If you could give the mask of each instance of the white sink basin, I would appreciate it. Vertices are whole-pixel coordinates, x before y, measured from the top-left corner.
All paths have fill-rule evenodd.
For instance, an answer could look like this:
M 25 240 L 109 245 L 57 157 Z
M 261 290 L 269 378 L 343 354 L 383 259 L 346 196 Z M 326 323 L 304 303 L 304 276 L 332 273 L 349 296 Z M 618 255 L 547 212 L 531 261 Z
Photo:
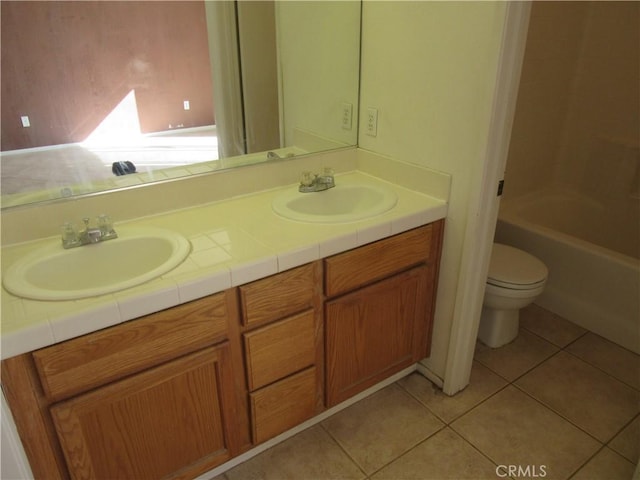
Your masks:
M 190 242 L 180 235 L 163 229 L 123 227 L 116 229 L 119 237 L 115 239 L 65 250 L 58 240 L 27 255 L 10 266 L 3 276 L 4 287 L 11 293 L 21 297 L 39 300 L 71 300 L 106 294 L 132 287 L 158 277 L 176 267 L 186 258 L 190 251 Z
M 342 184 L 338 183 L 335 187 L 321 192 L 301 193 L 293 189 L 282 194 L 273 200 L 272 207 L 277 214 L 288 219 L 305 222 L 322 223 L 336 223 L 351 222 L 379 215 L 393 208 L 397 202 L 397 195 L 392 189 L 376 185 L 364 184 Z

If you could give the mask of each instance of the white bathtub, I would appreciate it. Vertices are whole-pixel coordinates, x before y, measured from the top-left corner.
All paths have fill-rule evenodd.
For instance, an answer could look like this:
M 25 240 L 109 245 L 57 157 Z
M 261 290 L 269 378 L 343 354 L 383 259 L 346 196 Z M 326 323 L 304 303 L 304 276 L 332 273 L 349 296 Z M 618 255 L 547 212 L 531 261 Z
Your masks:
M 569 192 L 546 191 L 502 202 L 496 233 L 496 241 L 518 247 L 540 258 L 548 267 L 550 272 L 546 287 L 537 304 L 587 329 L 640 354 L 640 263 L 637 256 L 640 245 L 640 225 L 637 200 L 632 199 L 621 208 L 605 207 L 591 199 Z

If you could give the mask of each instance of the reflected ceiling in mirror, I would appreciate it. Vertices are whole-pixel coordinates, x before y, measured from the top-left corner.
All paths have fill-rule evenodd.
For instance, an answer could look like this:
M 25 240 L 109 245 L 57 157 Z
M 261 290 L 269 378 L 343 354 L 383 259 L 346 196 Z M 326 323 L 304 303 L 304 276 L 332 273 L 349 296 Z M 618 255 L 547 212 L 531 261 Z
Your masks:
M 58 2 L 1 1 L 0 5 L 1 31 L 1 188 L 2 208 L 152 183 L 357 144 L 360 1 L 294 1 Z

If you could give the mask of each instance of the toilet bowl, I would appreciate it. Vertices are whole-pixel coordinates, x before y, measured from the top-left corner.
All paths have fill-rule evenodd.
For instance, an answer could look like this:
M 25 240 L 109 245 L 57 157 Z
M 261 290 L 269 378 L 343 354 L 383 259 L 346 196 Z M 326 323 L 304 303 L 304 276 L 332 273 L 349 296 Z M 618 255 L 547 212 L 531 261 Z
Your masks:
M 493 348 L 497 348 L 510 342 L 515 339 L 518 333 L 520 309 L 530 304 L 543 292 L 549 270 L 540 260 L 526 252 L 507 245 L 494 243 L 490 263 L 478 335 L 481 342 Z

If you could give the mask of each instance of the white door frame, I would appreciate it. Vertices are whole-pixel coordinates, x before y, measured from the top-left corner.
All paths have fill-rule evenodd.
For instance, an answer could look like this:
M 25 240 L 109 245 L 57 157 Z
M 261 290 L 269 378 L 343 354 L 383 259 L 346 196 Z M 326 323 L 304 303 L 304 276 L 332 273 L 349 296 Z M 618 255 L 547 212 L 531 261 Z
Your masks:
M 482 180 L 471 196 L 457 291 L 443 387 L 444 394 L 453 395 L 468 385 L 472 366 L 489 261 L 492 247 L 500 200 L 497 194 L 498 182 L 503 179 L 507 157 L 527 36 L 531 3 L 513 1 L 508 3 L 505 15 L 505 23 L 498 66 L 487 145 L 482 171 Z

